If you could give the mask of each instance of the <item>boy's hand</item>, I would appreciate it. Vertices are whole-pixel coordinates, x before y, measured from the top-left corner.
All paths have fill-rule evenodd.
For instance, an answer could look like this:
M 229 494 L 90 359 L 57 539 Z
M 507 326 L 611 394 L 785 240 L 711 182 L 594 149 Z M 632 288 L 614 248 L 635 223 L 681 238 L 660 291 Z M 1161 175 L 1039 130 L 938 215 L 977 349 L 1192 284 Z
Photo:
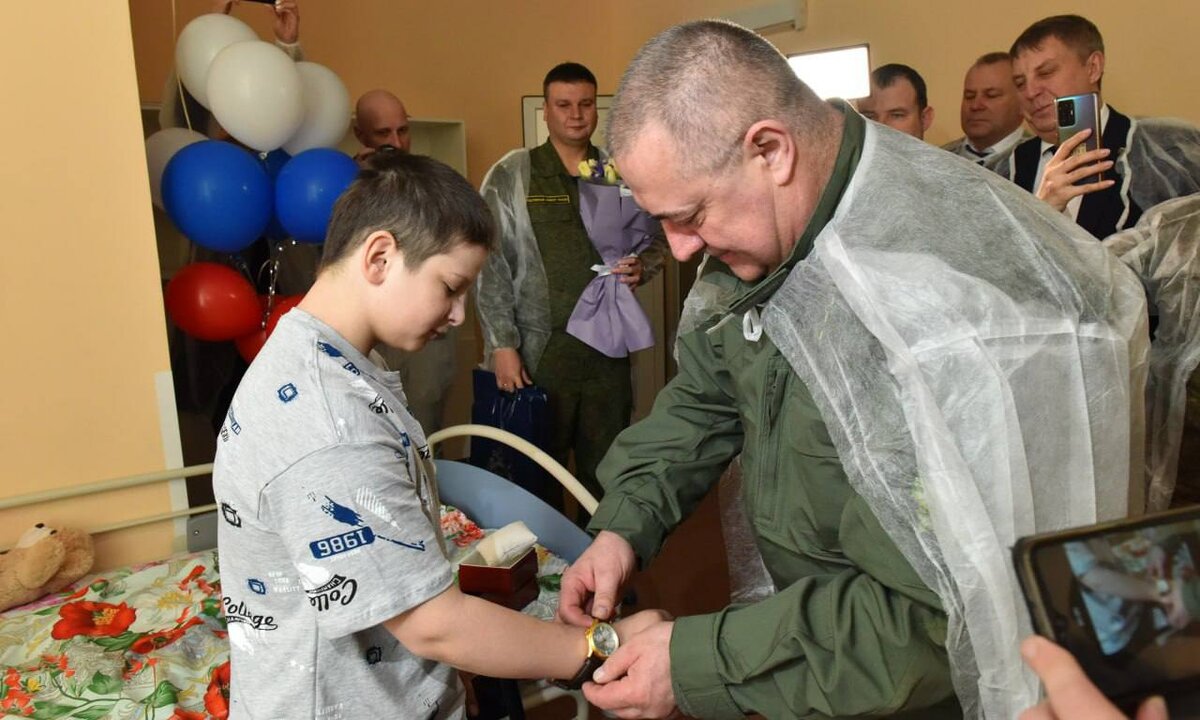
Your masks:
M 673 616 L 669 612 L 659 609 L 652 609 L 638 612 L 628 617 L 615 621 L 614 625 L 617 631 L 619 639 L 622 643 L 628 638 L 660 622 L 673 620 Z

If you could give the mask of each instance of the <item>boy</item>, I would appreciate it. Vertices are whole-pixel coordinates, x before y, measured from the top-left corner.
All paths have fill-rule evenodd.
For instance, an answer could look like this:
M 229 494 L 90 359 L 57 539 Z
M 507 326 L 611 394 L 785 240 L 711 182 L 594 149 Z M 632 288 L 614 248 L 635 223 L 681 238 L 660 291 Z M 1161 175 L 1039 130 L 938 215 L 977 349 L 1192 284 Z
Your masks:
M 218 531 L 225 610 L 232 649 L 231 718 L 459 718 L 464 714 L 464 692 L 452 666 L 500 677 L 575 677 L 590 651 L 580 628 L 540 621 L 460 593 L 441 548 L 437 499 L 424 468 L 429 456 L 423 432 L 408 412 L 396 374 L 379 371 L 366 356 L 379 341 L 411 352 L 464 319 L 464 300 L 493 242 L 491 218 L 480 196 L 452 169 L 428 158 L 400 153 L 377 153 L 335 205 L 316 282 L 297 309 L 285 315 L 240 384 L 220 434 L 213 482 L 223 520 Z

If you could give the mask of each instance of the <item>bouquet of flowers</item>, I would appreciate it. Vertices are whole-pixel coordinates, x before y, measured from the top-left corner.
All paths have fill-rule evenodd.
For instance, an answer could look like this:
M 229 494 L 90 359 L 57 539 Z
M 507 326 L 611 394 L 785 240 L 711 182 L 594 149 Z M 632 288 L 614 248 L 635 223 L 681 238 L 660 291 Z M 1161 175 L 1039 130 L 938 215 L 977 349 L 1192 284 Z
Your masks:
M 594 159 L 589 159 L 579 163 L 579 177 L 587 182 L 610 185 L 618 185 L 621 180 L 615 165 L 609 158 L 602 161 Z
M 567 324 L 567 332 L 610 357 L 624 357 L 633 352 L 651 347 L 654 343 L 653 331 L 649 319 L 628 285 L 620 282 L 613 269 L 622 257 L 635 256 L 651 244 L 656 227 L 654 220 L 634 202 L 631 192 L 621 184 L 617 169 L 610 159 L 590 159 L 579 164 L 579 195 L 581 219 L 592 243 L 605 263 L 591 267 L 598 275 L 585 288 Z

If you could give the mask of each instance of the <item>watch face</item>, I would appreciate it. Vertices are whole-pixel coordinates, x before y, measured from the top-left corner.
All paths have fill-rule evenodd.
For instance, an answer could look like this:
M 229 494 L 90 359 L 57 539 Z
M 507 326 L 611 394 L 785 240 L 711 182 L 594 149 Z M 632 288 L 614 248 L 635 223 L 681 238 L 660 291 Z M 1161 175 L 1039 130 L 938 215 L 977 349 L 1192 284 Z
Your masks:
M 596 653 L 602 656 L 607 657 L 615 653 L 619 645 L 617 633 L 614 627 L 607 623 L 601 622 L 596 624 L 593 631 L 591 640 Z

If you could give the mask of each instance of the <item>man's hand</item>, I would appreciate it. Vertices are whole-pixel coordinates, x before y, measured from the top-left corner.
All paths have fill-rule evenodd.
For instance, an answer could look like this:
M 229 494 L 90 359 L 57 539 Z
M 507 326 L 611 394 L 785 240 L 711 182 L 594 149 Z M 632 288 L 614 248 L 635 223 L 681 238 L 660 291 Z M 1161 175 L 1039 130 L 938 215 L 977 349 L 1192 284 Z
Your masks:
M 1047 700 L 1021 713 L 1020 720 L 1127 720 L 1125 716 L 1092 684 L 1069 652 L 1042 637 L 1032 636 L 1022 643 L 1021 650 L 1025 661 L 1040 677 L 1046 689 Z M 1166 704 L 1162 697 L 1153 697 L 1142 703 L 1135 716 L 1136 720 L 1168 720 Z
M 376 148 L 367 148 L 363 147 L 354 157 L 355 162 L 361 166 L 365 165 L 368 158 L 376 152 Z
M 275 0 L 274 7 L 275 14 L 274 35 L 279 42 L 290 45 L 295 44 L 299 39 L 299 13 L 297 0 Z
M 1106 159 L 1111 152 L 1107 147 L 1089 151 L 1076 156 L 1071 155 L 1075 149 L 1091 135 L 1091 129 L 1085 129 L 1076 134 L 1062 144 L 1046 165 L 1041 182 L 1036 193 L 1037 197 L 1061 212 L 1065 209 L 1069 201 L 1075 197 L 1106 189 L 1115 183 L 1112 179 L 1075 185 L 1076 181 L 1089 177 L 1112 168 L 1114 162 Z
M 514 348 L 498 348 L 493 351 L 493 367 L 497 382 L 498 389 L 508 392 L 531 385 L 532 381 L 525 369 L 518 351 Z
M 590 626 L 592 618 L 607 619 L 612 616 L 620 590 L 632 575 L 636 567 L 636 558 L 633 549 L 625 539 L 611 531 L 601 531 L 589 547 L 563 574 L 560 589 L 558 616 L 563 622 L 582 627 Z
M 673 621 L 657 619 L 642 631 L 628 638 L 623 637 L 620 647 L 593 675 L 593 681 L 583 684 L 583 692 L 589 702 L 622 718 L 667 718 L 676 712 L 676 702 L 671 681 L 670 648 Z
M 290 45 L 295 44 L 299 39 L 299 19 L 298 0 L 275 0 L 273 8 L 275 14 L 274 35 L 279 42 Z M 229 14 L 235 4 L 239 4 L 242 0 L 213 0 L 213 13 Z
M 638 612 L 628 617 L 615 621 L 614 626 L 622 642 L 647 629 L 656 625 L 661 622 L 674 620 L 672 615 L 665 610 L 657 609 L 651 609 Z
M 619 281 L 635 288 L 639 286 L 642 280 L 643 264 L 640 258 L 636 256 L 627 256 L 620 259 L 613 269 L 613 273 L 619 275 Z

